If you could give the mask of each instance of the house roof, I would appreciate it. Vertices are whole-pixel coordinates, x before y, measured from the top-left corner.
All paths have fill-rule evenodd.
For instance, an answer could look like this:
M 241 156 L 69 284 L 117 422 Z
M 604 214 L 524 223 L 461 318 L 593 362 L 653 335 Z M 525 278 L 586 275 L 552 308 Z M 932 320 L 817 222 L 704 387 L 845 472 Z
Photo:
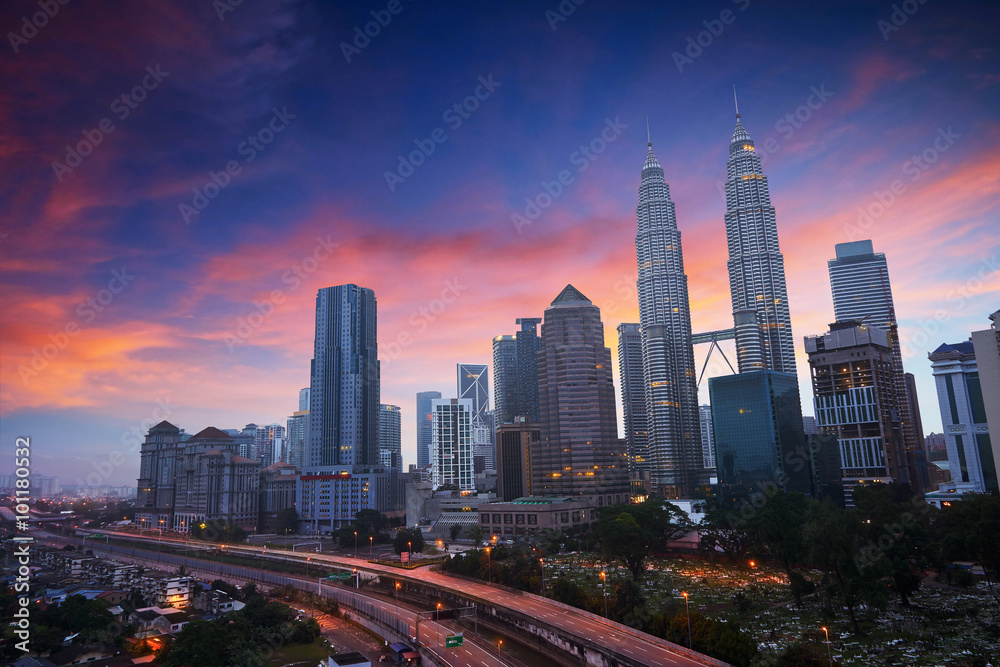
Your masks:
M 207 427 L 190 438 L 187 442 L 189 443 L 194 440 L 216 440 L 220 439 L 227 440 L 232 440 L 231 436 L 215 427 Z

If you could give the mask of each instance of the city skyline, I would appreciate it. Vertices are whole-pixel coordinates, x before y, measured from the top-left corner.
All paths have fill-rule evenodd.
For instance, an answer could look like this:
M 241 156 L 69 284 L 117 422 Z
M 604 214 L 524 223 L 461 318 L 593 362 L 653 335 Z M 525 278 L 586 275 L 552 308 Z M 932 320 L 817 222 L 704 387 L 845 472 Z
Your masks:
M 635 286 L 634 207 L 647 113 L 683 235 L 694 332 L 731 328 L 724 224 L 725 143 L 732 133 L 732 82 L 739 82 L 741 120 L 761 153 L 780 228 L 797 365 L 806 367 L 802 336 L 827 330 L 833 311 L 825 263 L 838 243 L 868 239 L 890 259 L 905 369 L 915 375 L 925 432 L 942 432 L 927 353 L 983 328 L 1000 295 L 996 193 L 1000 183 L 999 61 L 991 30 L 999 9 L 986 4 L 923 5 L 906 23 L 886 32 L 892 6 L 860 3 L 821 8 L 733 3 L 731 23 L 722 24 L 715 9 L 584 5 L 553 27 L 540 6 L 511 6 L 502 17 L 474 7 L 456 9 L 445 22 L 433 9 L 410 5 L 348 63 L 340 47 L 370 16 L 368 6 L 289 2 L 263 8 L 245 4 L 220 21 L 210 6 L 188 3 L 90 13 L 70 3 L 36 36 L 0 61 L 8 88 L 3 97 L 0 280 L 4 293 L 0 444 L 6 462 L 16 435 L 32 435 L 37 467 L 70 486 L 124 453 L 101 483 L 130 484 L 138 464 L 134 432 L 164 419 L 192 432 L 285 422 L 309 376 L 316 292 L 348 282 L 372 288 L 378 296 L 382 402 L 402 407 L 404 463 L 415 462 L 415 393 L 431 389 L 451 397 L 455 363 L 491 363 L 491 340 L 524 314 L 540 313 L 563 285 L 573 283 L 601 309 L 607 343 L 616 339 L 617 324 L 639 321 Z M 25 9 L 15 5 L 0 12 L 0 24 L 15 30 Z M 813 413 L 809 377 L 798 374 L 804 415 Z M 70 155 L 88 136 L 101 141 L 86 155 Z M 699 373 L 708 349 L 694 350 Z M 706 377 L 723 373 L 714 356 Z

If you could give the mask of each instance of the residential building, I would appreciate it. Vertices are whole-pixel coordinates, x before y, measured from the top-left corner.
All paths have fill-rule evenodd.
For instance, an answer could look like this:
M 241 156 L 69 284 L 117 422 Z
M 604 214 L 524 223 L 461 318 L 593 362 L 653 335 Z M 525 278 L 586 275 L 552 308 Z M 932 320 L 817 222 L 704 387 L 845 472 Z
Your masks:
M 994 451 L 991 441 L 987 409 L 974 344 L 971 340 L 953 344 L 943 344 L 928 355 L 935 379 L 944 433 L 946 439 L 951 482 L 947 486 L 956 493 L 996 493 L 998 489 L 998 476 Z
M 540 412 L 540 442 L 531 454 L 532 474 L 532 490 L 536 495 L 579 496 L 594 497 L 598 507 L 628 502 L 630 491 L 625 443 L 618 438 L 610 349 L 604 346 L 604 334 L 599 309 L 572 285 L 567 285 L 545 310 L 542 331 L 542 348 L 538 359 Z
M 163 421 L 151 428 L 145 437 L 140 449 L 140 469 L 137 481 L 137 496 L 135 510 L 135 522 L 143 527 L 157 529 L 170 529 L 173 525 L 176 479 L 180 454 L 181 430 L 167 421 Z
M 442 486 L 464 491 L 475 489 L 473 459 L 473 441 L 472 424 L 474 417 L 474 408 L 473 399 L 436 399 L 432 401 L 431 410 L 432 437 L 431 450 L 432 482 L 435 489 Z
M 288 418 L 286 423 L 287 445 L 287 457 L 284 461 L 296 467 L 301 468 L 305 459 L 305 451 L 309 441 L 309 409 L 294 412 L 292 416 Z
M 905 480 L 908 468 L 898 404 L 902 398 L 896 391 L 892 352 L 887 331 L 851 320 L 832 324 L 829 333 L 804 338 L 812 375 L 815 417 L 820 432 L 837 436 L 840 453 L 845 502 L 853 506 L 853 488 L 860 484 L 875 482 L 890 483 Z
M 695 372 L 687 281 L 684 269 L 681 237 L 663 168 L 654 154 L 650 140 L 642 171 L 638 198 L 636 248 L 638 272 L 637 284 L 643 352 L 644 385 L 647 419 L 648 454 L 644 463 L 638 467 L 650 469 L 653 485 L 661 495 L 673 498 L 692 495 L 698 487 L 709 482 L 709 471 L 704 469 L 699 429 L 697 380 Z
M 402 471 L 401 439 L 401 415 L 399 406 L 381 404 L 379 416 L 379 463 L 382 467 Z

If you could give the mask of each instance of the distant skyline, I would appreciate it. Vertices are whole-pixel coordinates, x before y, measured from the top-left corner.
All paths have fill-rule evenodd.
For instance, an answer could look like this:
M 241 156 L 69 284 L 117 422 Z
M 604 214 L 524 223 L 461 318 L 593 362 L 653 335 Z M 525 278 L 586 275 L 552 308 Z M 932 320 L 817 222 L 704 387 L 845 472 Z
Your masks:
M 308 386 L 317 290 L 350 282 L 373 289 L 377 298 L 382 403 L 401 406 L 404 463 L 415 463 L 415 394 L 432 389 L 453 397 L 455 363 L 492 363 L 492 337 L 509 332 L 516 317 L 539 317 L 554 295 L 570 282 L 600 307 L 606 344 L 614 348 L 618 323 L 639 321 L 634 247 L 636 193 L 646 148 L 646 119 L 678 213 L 695 333 L 732 327 L 722 189 L 734 114 L 731 84 L 738 83 L 741 119 L 763 157 L 784 260 L 803 412 L 813 414 L 802 337 L 824 333 L 834 317 L 827 268 L 837 243 L 868 239 L 888 258 L 906 371 L 915 374 L 925 432 L 942 430 L 927 352 L 987 327 L 1000 299 L 1000 54 L 994 40 L 1000 9 L 994 2 L 925 3 L 899 25 L 892 24 L 893 2 L 849 2 L 818 6 L 745 0 L 678 7 L 649 2 L 585 3 L 556 21 L 557 2 L 439 8 L 410 2 L 361 47 L 351 42 L 384 4 L 298 0 L 242 4 L 219 17 L 211 3 L 186 1 L 103 8 L 69 3 L 31 37 L 6 38 L 0 52 L 0 284 L 0 472 L 11 471 L 15 436 L 32 436 L 34 470 L 71 485 L 93 473 L 111 485 L 134 484 L 140 462 L 133 438 L 144 420 L 167 420 L 189 432 L 284 422 L 295 411 L 299 389 Z M 19 34 L 38 2 L 15 0 L 0 9 L 2 34 Z M 706 377 L 729 371 L 714 354 Z M 699 374 L 708 346 L 697 347 L 694 360 Z

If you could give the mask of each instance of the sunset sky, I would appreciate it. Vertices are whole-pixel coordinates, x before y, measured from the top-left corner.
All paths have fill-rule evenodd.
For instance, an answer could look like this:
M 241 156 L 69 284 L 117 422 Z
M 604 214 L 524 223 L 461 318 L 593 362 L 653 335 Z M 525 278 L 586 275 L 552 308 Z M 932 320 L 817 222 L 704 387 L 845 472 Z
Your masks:
M 537 317 L 568 282 L 601 306 L 607 346 L 616 350 L 618 323 L 638 321 L 635 250 L 637 188 L 646 151 L 646 122 L 677 208 L 696 332 L 732 327 L 721 187 L 734 120 L 732 84 L 737 86 L 742 120 L 763 154 L 784 255 L 805 415 L 814 412 L 802 336 L 823 333 L 833 316 L 826 262 L 839 242 L 869 238 L 888 260 L 907 369 L 916 375 L 925 433 L 942 429 L 927 351 L 986 327 L 1000 297 L 1000 4 L 951 2 L 770 3 L 757 0 L 680 3 L 626 1 L 465 3 L 272 1 L 59 3 L 51 18 L 34 2 L 16 0 L 0 9 L 0 275 L 0 472 L 12 471 L 14 437 L 32 436 L 34 472 L 59 476 L 61 483 L 135 484 L 139 458 L 129 432 L 164 417 L 189 432 L 286 421 L 309 379 L 316 291 L 349 282 L 374 289 L 378 300 L 382 401 L 402 407 L 404 464 L 415 463 L 415 392 L 429 389 L 455 396 L 455 363 L 492 363 L 491 337 L 515 331 L 517 317 Z M 516 225 L 512 215 L 528 216 L 526 198 L 548 203 L 528 225 Z M 550 203 L 538 195 L 565 170 L 568 184 Z M 729 371 L 714 357 L 708 375 Z

